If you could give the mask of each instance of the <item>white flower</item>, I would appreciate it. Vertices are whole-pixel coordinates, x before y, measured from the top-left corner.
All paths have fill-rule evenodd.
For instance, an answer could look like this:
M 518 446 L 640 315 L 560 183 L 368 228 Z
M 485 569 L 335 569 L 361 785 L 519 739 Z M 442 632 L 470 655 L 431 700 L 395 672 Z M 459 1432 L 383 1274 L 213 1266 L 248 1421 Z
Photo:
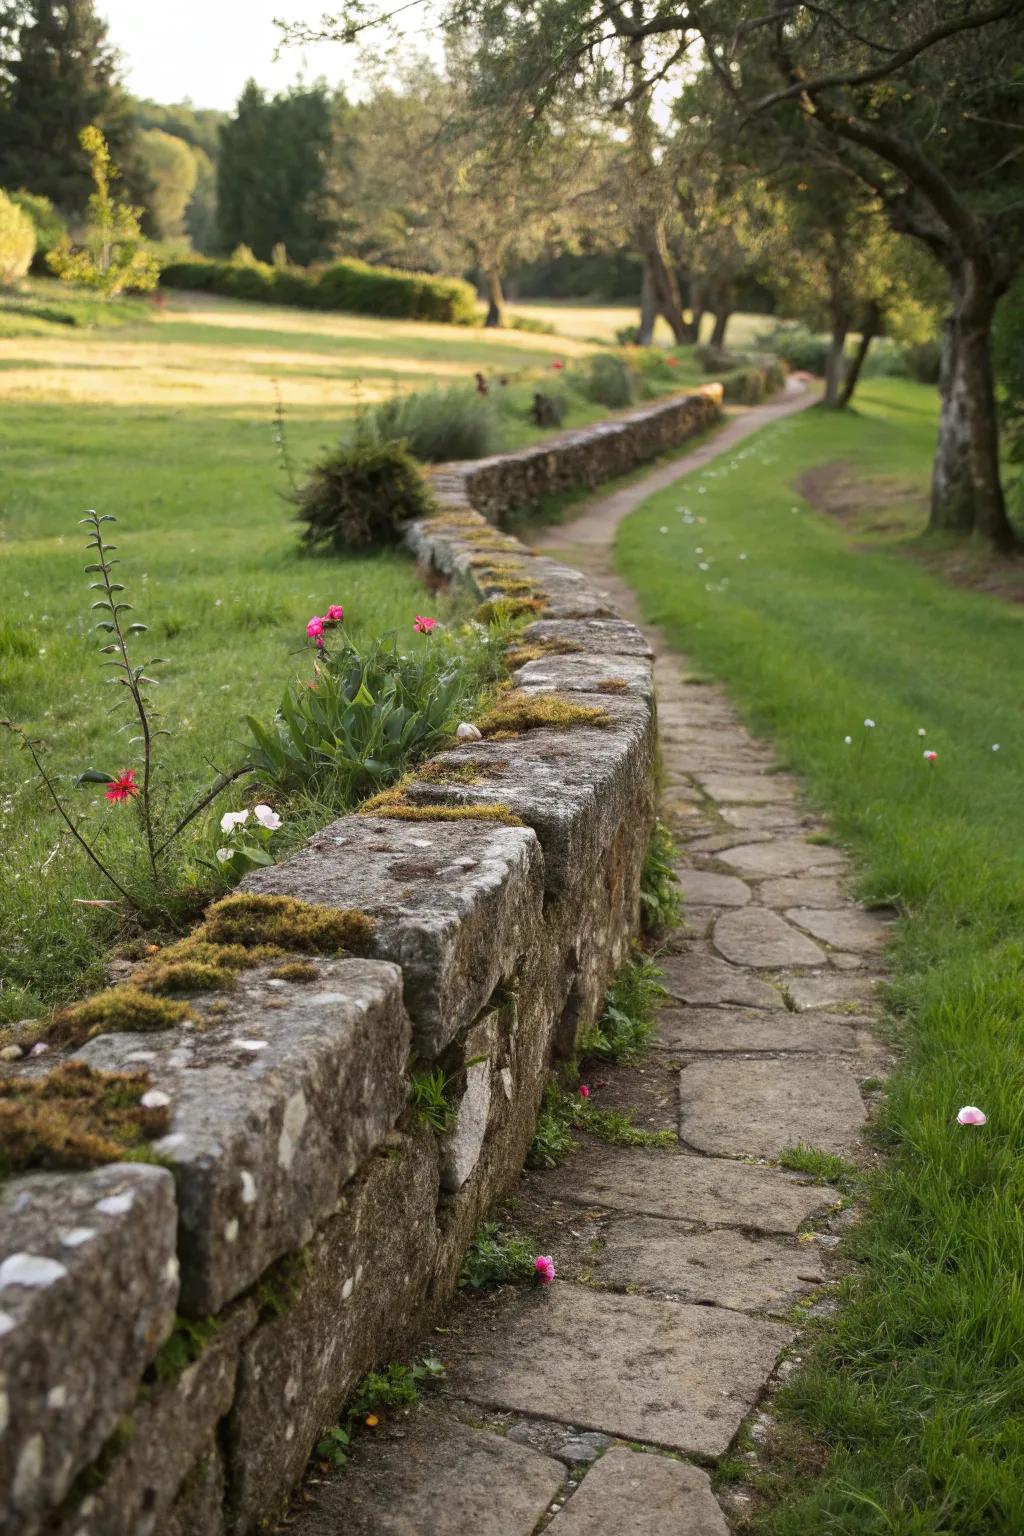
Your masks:
M 482 739 L 482 733 L 476 725 L 468 722 L 463 722 L 458 725 L 455 735 L 460 741 L 476 741 Z
M 233 856 L 233 851 L 228 848 L 219 848 L 216 852 L 216 856 L 219 862 L 225 863 L 231 860 Z
M 870 729 L 875 728 L 875 721 L 870 718 L 866 718 L 863 723 L 865 727 Z
M 739 560 L 744 561 L 748 558 L 747 553 L 743 552 L 738 555 Z
M 926 734 L 926 728 L 919 728 L 917 733 L 920 737 L 924 737 Z
M 659 527 L 659 532 L 664 535 L 668 533 L 669 530 L 667 526 L 663 525 Z
M 991 750 L 994 752 L 998 752 L 1000 749 L 1000 744 L 996 743 L 997 744 L 993 744 Z
M 244 824 L 249 818 L 249 811 L 247 809 L 236 812 L 229 812 L 224 814 L 221 819 L 220 826 L 222 831 L 226 833 L 230 832 L 238 825 Z
M 171 1103 L 170 1097 L 167 1093 L 157 1089 L 153 1089 L 146 1092 L 141 1098 L 140 1103 L 144 1108 L 163 1108 Z
M 699 564 L 699 569 L 702 571 L 706 571 L 710 569 L 709 562 L 701 561 Z
M 279 814 L 266 804 L 257 804 L 253 810 L 253 814 L 261 826 L 268 830 L 273 831 L 279 829 L 282 824 L 282 820 Z
M 844 737 L 844 743 L 848 746 L 852 744 L 852 738 L 849 734 Z

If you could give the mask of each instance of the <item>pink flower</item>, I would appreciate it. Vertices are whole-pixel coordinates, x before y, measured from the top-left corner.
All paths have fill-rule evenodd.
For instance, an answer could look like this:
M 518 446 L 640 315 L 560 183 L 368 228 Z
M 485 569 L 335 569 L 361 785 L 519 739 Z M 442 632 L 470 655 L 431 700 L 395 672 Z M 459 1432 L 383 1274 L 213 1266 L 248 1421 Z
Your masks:
M 537 1256 L 534 1262 L 534 1267 L 539 1283 L 543 1285 L 549 1285 L 554 1281 L 556 1272 L 552 1256 Z
M 974 1106 L 964 1106 L 957 1112 L 957 1122 L 961 1125 L 981 1126 L 987 1123 L 987 1115 L 981 1110 Z
M 591 1090 L 587 1085 L 583 1084 L 579 1086 L 578 1092 L 580 1097 L 584 1099 L 589 1099 Z
M 417 633 L 426 634 L 430 633 L 435 627 L 437 623 L 436 619 L 427 617 L 421 615 L 417 615 L 414 620 L 414 629 Z
M 308 622 L 306 628 L 307 637 L 319 640 L 322 635 L 324 627 L 324 618 L 315 614 Z
M 332 604 L 327 609 L 324 617 L 327 622 L 336 623 L 341 622 L 344 617 L 344 610 L 342 606 L 337 604 Z
M 551 366 L 553 370 L 560 371 L 564 369 L 565 365 L 563 361 L 558 359 L 552 360 Z
M 109 783 L 104 793 L 107 800 L 113 803 L 123 802 L 138 795 L 141 791 L 135 780 L 135 774 L 133 770 L 126 770 L 117 779 Z
M 937 760 L 938 755 L 936 751 L 932 750 L 926 750 L 923 754 L 924 759 L 929 762 L 933 762 Z

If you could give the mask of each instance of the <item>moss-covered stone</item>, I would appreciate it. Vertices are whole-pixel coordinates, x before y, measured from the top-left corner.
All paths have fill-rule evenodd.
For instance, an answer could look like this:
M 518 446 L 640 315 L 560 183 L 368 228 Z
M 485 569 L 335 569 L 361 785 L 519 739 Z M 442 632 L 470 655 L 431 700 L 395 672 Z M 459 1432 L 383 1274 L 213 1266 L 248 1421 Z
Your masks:
M 615 694 L 625 692 L 628 688 L 628 684 L 626 680 L 622 678 L 609 678 L 597 684 L 597 691 L 603 693 Z
M 148 1158 L 148 1141 L 165 1133 L 170 1119 L 166 1107 L 147 1108 L 140 1102 L 152 1082 L 145 1072 L 102 1073 L 79 1061 L 61 1064 L 44 1078 L 13 1076 L 0 1081 L 0 1178 L 35 1169 L 78 1169 L 105 1163 Z
M 236 894 L 223 899 L 209 909 L 202 930 L 204 936 L 216 943 L 239 944 L 244 946 L 267 945 L 280 949 L 335 956 L 366 953 L 371 941 L 374 923 L 365 913 L 306 903 L 291 896 Z
M 545 638 L 537 641 L 525 642 L 508 647 L 506 651 L 506 660 L 510 668 L 514 670 L 530 662 L 543 659 L 550 656 L 580 653 L 583 647 L 572 641 Z
M 517 596 L 496 596 L 481 603 L 475 611 L 475 617 L 479 623 L 492 623 L 499 619 L 509 620 L 529 614 L 535 614 L 541 612 L 544 606 L 543 600 L 537 597 Z
M 318 967 L 310 961 L 298 960 L 284 963 L 276 967 L 271 973 L 272 978 L 293 983 L 311 983 L 316 981 L 320 974 Z
M 364 803 L 358 813 L 388 819 L 411 821 L 495 821 L 510 826 L 521 826 L 525 823 L 506 804 L 494 803 L 459 806 L 438 804 L 418 805 L 411 803 L 406 797 L 404 790 L 388 790 Z
M 607 727 L 612 721 L 606 710 L 599 706 L 575 704 L 556 694 L 519 690 L 513 690 L 503 694 L 491 708 L 478 721 L 479 728 L 484 735 L 497 739 L 505 739 L 529 730 L 543 728 L 565 729 L 575 726 Z
M 58 1011 L 48 1032 L 48 1038 L 55 1044 L 77 1045 L 94 1036 L 111 1031 L 145 1032 L 168 1029 L 189 1017 L 190 1009 L 186 1003 L 150 994 L 134 983 L 128 983 L 112 988 L 80 1003 Z

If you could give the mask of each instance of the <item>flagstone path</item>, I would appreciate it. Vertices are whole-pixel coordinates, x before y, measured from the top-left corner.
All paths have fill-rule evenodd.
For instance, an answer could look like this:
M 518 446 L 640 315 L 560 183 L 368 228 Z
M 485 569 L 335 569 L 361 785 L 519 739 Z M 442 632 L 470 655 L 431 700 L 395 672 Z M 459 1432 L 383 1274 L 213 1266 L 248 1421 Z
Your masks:
M 711 1474 L 749 1415 L 793 1364 L 797 1303 L 816 1304 L 839 1272 L 840 1197 L 835 1190 L 779 1168 L 778 1156 L 796 1143 L 845 1157 L 855 1156 L 866 1113 L 860 1084 L 885 1074 L 890 1060 L 870 1032 L 886 921 L 859 908 L 847 893 L 848 860 L 802 803 L 798 781 L 777 771 L 770 747 L 750 737 L 720 689 L 688 680 L 687 662 L 647 630 L 654 649 L 665 779 L 661 811 L 682 848 L 678 866 L 686 917 L 661 956 L 667 993 L 652 1050 L 635 1068 L 604 1068 L 590 1077 L 594 1103 L 634 1109 L 638 1125 L 675 1134 L 672 1147 L 618 1148 L 582 1137 L 580 1150 L 558 1169 L 524 1174 L 513 1218 L 557 1264 L 558 1280 L 549 1288 L 508 1287 L 458 1301 L 445 1329 L 426 1346 L 449 1366 L 440 1394 L 366 1435 L 345 1474 L 310 1484 L 286 1529 L 294 1536 L 592 1536 L 727 1536 L 735 1508 L 716 1499 Z M 545 542 L 604 582 L 621 613 L 636 618 L 633 596 L 609 573 L 607 543 L 615 522 L 665 480 L 665 467 L 628 490 L 597 501 L 570 527 L 550 531 Z

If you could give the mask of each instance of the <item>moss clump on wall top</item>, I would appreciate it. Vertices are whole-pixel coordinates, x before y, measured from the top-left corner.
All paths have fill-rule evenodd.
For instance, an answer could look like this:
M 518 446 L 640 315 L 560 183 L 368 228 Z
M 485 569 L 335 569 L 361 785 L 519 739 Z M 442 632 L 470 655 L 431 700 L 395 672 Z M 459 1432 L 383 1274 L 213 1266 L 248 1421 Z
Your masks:
M 479 623 L 488 624 L 501 620 L 509 620 L 529 614 L 538 614 L 544 609 L 544 602 L 540 597 L 513 596 L 498 596 L 488 599 L 480 604 L 475 611 L 474 616 Z
M 505 803 L 492 803 L 465 805 L 448 805 L 440 804 L 418 805 L 409 801 L 402 789 L 391 789 L 383 792 L 364 803 L 359 809 L 359 814 L 410 821 L 493 821 L 512 826 L 526 825 Z
M 235 894 L 210 907 L 200 932 L 217 944 L 266 945 L 287 950 L 335 956 L 365 952 L 372 938 L 373 920 L 362 912 L 307 903 L 289 896 L 248 894 Z
M 510 668 L 514 670 L 532 661 L 556 655 L 575 654 L 583 652 L 583 648 L 579 643 L 566 639 L 559 639 L 552 637 L 545 637 L 540 639 L 512 645 L 506 649 L 506 660 Z
M 493 706 L 478 721 L 479 728 L 484 735 L 502 739 L 533 729 L 546 728 L 563 729 L 580 725 L 606 728 L 611 722 L 611 717 L 605 709 L 599 706 L 576 704 L 556 694 L 519 690 L 504 693 Z
M 0 1081 L 0 1179 L 32 1169 L 73 1169 L 126 1160 L 150 1160 L 147 1142 L 166 1133 L 170 1115 L 166 1107 L 146 1108 L 141 1101 L 152 1082 L 145 1072 L 100 1072 L 79 1061 L 60 1064 L 44 1078 L 33 1079 L 13 1075 Z

